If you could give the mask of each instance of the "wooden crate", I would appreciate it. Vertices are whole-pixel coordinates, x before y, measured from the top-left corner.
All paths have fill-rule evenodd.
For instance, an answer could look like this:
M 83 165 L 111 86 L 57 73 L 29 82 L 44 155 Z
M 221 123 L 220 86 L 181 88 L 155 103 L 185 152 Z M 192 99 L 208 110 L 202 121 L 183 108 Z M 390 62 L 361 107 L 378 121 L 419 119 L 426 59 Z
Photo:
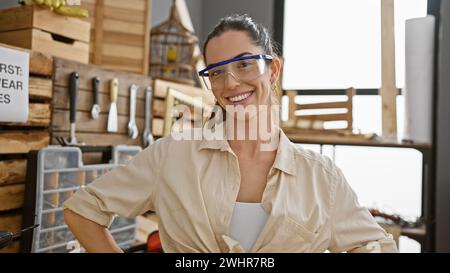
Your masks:
M 21 216 L 20 210 L 23 206 L 27 160 L 27 154 L 30 150 L 37 149 L 47 146 L 50 142 L 50 131 L 52 88 L 53 90 L 51 77 L 53 69 L 53 62 L 51 57 L 47 55 L 30 50 L 30 57 L 29 100 L 29 115 L 27 123 L 0 122 L 0 230 L 7 230 L 16 231 L 20 230 Z M 19 252 L 19 244 L 17 242 L 9 247 L 0 251 L 1 252 Z M 0 47 L 12 48 L 18 50 L 25 50 L 4 44 L 0 44 Z
M 46 9 L 35 6 L 24 6 L 20 7 L 0 10 L 0 43 L 3 43 L 34 50 L 40 52 L 81 62 L 88 63 L 89 57 L 90 25 L 89 23 L 77 18 L 63 16 Z
M 127 1 L 115 0 L 82 0 L 82 6 L 88 10 L 90 15 L 86 20 L 91 23 L 90 62 L 104 67 L 148 75 L 149 51 L 150 15 L 151 7 L 151 0 L 131 0 Z
M 53 104 L 52 123 L 51 127 L 52 133 L 52 143 L 57 144 L 56 139 L 57 136 L 68 137 L 70 128 L 69 119 L 69 74 L 76 70 L 79 74 L 79 88 L 77 98 L 76 127 L 76 135 L 79 142 L 83 142 L 89 145 L 116 145 L 120 144 L 133 145 L 142 145 L 142 134 L 144 130 L 144 120 L 145 88 L 152 85 L 152 78 L 143 75 L 120 71 L 103 68 L 96 65 L 83 64 L 59 58 L 54 58 L 54 79 L 53 84 L 54 92 L 52 106 Z M 110 106 L 109 81 L 114 78 L 118 78 L 119 82 L 118 98 L 117 102 L 118 116 L 118 132 L 112 133 L 107 131 L 107 122 Z M 136 84 L 139 88 L 137 93 L 136 112 L 136 122 L 139 132 L 138 138 L 132 140 L 128 135 L 128 130 L 127 125 L 129 121 L 129 89 L 132 84 Z M 100 77 L 99 96 L 99 103 L 101 110 L 98 120 L 93 120 L 90 115 L 93 100 L 92 87 L 92 78 L 96 76 Z

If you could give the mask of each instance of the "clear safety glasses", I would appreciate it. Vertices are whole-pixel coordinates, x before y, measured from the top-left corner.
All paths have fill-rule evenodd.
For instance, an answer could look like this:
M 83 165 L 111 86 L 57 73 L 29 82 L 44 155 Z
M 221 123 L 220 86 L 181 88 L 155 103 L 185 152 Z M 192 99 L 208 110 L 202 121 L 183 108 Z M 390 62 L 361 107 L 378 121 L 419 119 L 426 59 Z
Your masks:
M 244 82 L 252 81 L 265 73 L 267 67 L 267 63 L 272 62 L 273 56 L 262 54 L 257 55 L 245 56 L 231 59 L 212 64 L 199 72 L 199 74 L 202 78 L 206 87 L 210 90 L 222 90 L 225 86 L 228 74 L 231 74 L 237 81 Z

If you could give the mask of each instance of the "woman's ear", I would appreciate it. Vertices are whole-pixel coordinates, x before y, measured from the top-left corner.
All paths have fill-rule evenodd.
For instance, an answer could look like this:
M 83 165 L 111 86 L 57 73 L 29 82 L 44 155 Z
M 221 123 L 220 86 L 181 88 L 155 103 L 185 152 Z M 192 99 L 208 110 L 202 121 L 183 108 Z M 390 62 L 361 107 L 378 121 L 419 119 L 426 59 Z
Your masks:
M 277 81 L 280 76 L 282 66 L 282 62 L 280 58 L 278 57 L 274 57 L 271 63 L 272 64 L 271 68 L 271 76 L 270 81 L 271 79 L 271 84 L 273 84 Z

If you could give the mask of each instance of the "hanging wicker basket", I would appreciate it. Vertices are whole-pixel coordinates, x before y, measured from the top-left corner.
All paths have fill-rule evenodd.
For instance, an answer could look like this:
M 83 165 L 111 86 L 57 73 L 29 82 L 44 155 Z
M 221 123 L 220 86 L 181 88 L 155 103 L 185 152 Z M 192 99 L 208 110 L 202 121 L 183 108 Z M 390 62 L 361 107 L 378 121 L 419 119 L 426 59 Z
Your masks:
M 194 77 L 195 67 L 193 64 L 193 52 L 198 40 L 194 33 L 185 28 L 180 21 L 174 0 L 172 4 L 170 16 L 168 20 L 152 28 L 150 35 L 151 50 L 149 66 L 149 75 L 154 78 L 158 78 L 194 85 L 195 83 Z

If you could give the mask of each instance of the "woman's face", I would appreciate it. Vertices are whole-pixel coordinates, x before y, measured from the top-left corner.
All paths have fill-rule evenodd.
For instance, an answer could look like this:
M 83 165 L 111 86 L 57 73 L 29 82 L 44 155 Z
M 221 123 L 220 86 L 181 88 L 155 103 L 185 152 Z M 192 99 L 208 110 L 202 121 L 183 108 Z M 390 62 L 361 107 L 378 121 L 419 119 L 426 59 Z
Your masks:
M 223 108 L 227 109 L 227 106 L 234 106 L 241 105 L 245 107 L 249 105 L 253 105 L 257 106 L 262 105 L 271 106 L 271 85 L 278 77 L 280 67 L 279 63 L 279 59 L 275 58 L 272 62 L 267 64 L 267 68 L 262 76 L 247 82 L 241 81 L 229 74 L 226 77 L 223 89 L 218 90 L 213 88 L 213 93 L 218 102 Z M 205 51 L 207 65 L 234 58 L 244 56 L 248 56 L 258 54 L 265 54 L 262 48 L 254 45 L 250 37 L 244 31 L 239 31 L 229 30 L 216 37 L 212 38 L 207 45 Z

